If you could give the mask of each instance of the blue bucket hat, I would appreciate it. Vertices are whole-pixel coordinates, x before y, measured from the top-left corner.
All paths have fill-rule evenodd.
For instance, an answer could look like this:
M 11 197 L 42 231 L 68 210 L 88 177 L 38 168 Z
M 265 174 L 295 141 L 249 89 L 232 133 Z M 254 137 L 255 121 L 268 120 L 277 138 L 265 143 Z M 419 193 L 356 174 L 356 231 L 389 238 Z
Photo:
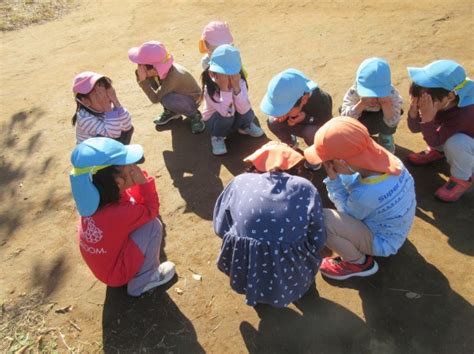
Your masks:
M 449 91 L 453 91 L 459 98 L 458 106 L 463 107 L 474 104 L 474 82 L 466 76 L 466 72 L 462 66 L 456 62 L 451 60 L 437 60 L 421 68 L 411 67 L 407 68 L 410 78 L 416 85 L 427 88 L 442 88 Z
M 224 44 L 225 45 L 218 46 L 213 52 L 210 59 L 209 66 L 209 70 L 216 73 L 228 75 L 233 75 L 238 74 L 241 70 L 241 62 L 240 53 L 238 49 L 232 45 Z
M 387 61 L 383 59 L 374 57 L 364 60 L 360 65 L 357 71 L 356 78 L 356 87 L 358 95 L 362 97 L 386 97 L 390 95 L 392 90 L 391 79 L 391 74 L 390 67 Z
M 71 155 L 71 161 L 73 168 L 70 174 L 70 181 L 73 195 L 78 211 L 81 216 L 89 216 L 95 213 L 99 205 L 100 199 L 99 192 L 92 181 L 92 176 L 98 171 L 112 165 L 126 165 L 138 162 L 143 156 L 143 148 L 139 145 L 130 145 L 126 146 L 115 140 L 103 137 L 89 138 L 76 146 Z
M 318 87 L 318 84 L 306 78 L 306 77 L 301 71 L 294 69 L 288 69 L 273 77 L 269 83 L 266 94 L 262 100 L 260 106 L 261 110 L 266 114 L 277 117 L 285 115 L 291 110 L 298 99 L 306 93 L 311 92 Z

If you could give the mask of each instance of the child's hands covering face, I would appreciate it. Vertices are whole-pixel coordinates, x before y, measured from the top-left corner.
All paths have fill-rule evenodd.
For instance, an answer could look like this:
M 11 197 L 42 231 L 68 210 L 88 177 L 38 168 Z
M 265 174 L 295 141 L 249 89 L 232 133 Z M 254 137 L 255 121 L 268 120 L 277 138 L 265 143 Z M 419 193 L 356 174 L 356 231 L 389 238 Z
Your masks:
M 408 113 L 408 117 L 411 118 L 415 118 L 418 116 L 418 112 L 419 98 L 415 97 L 410 95 L 410 104 Z
M 106 88 L 106 93 L 109 99 L 113 104 L 116 108 L 120 107 L 120 104 L 117 97 L 115 89 L 114 90 L 113 86 L 110 86 L 107 90 Z
M 296 116 L 288 116 L 287 122 L 288 126 L 294 126 L 298 124 L 303 121 L 306 117 L 306 113 L 304 111 L 300 111 Z
M 145 66 L 141 64 L 138 64 L 137 69 L 138 80 L 141 82 L 145 80 L 147 77 L 147 71 Z
M 335 169 L 334 165 L 332 161 L 327 161 L 323 162 L 323 164 L 324 167 L 328 177 L 332 180 L 336 179 L 337 177 L 337 173 Z
M 241 77 L 240 74 L 237 74 L 233 75 L 229 75 L 231 87 L 234 94 L 237 95 L 239 94 L 241 90 L 240 85 L 240 81 Z
M 436 114 L 440 109 L 440 102 L 438 101 L 433 101 L 432 97 L 427 93 L 426 92 L 422 94 L 422 95 L 418 100 L 419 113 L 420 113 L 422 123 L 423 122 L 432 122 Z
M 232 88 L 230 81 L 230 76 L 222 74 L 214 73 L 212 73 L 211 77 L 212 77 L 214 81 L 218 86 L 220 90 L 221 91 L 225 91 L 227 92 L 231 90 Z
M 147 178 L 145 176 L 143 171 L 135 164 L 131 165 L 130 166 L 129 175 L 134 184 L 143 184 L 147 182 Z

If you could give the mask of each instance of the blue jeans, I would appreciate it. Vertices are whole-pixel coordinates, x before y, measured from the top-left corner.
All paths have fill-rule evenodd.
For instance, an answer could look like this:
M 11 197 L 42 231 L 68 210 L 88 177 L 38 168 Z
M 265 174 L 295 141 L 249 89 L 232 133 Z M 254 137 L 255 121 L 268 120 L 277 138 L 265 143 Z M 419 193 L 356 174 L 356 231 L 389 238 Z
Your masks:
M 225 137 L 229 135 L 237 130 L 242 128 L 244 129 L 250 126 L 255 116 L 255 114 L 251 108 L 247 113 L 243 114 L 236 112 L 234 116 L 229 117 L 225 117 L 221 116 L 217 111 L 205 122 L 206 126 L 206 129 L 210 132 L 211 136 L 220 137 Z

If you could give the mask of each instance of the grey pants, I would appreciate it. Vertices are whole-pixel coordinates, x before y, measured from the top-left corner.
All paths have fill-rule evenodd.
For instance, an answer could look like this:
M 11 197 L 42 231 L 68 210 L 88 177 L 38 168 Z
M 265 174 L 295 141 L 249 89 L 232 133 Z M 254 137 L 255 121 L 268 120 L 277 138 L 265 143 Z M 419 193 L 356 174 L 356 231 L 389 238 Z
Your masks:
M 144 256 L 144 261 L 141 268 L 134 277 L 128 282 L 127 289 L 128 294 L 132 296 L 141 296 L 143 289 L 148 283 L 151 277 L 160 264 L 159 255 L 160 257 L 160 250 L 162 239 L 162 232 L 163 230 L 161 222 L 156 218 L 132 232 L 131 237 Z
M 217 111 L 212 115 L 209 120 L 205 121 L 206 127 L 212 136 L 219 137 L 225 137 L 229 135 L 237 130 L 241 128 L 245 128 L 249 127 L 253 120 L 255 115 L 251 108 L 247 113 L 243 114 L 236 112 L 234 116 L 230 117 L 222 117 Z
M 197 112 L 198 108 L 198 104 L 194 98 L 190 96 L 172 92 L 167 94 L 162 98 L 161 103 L 165 108 L 173 112 L 189 117 L 193 116 Z

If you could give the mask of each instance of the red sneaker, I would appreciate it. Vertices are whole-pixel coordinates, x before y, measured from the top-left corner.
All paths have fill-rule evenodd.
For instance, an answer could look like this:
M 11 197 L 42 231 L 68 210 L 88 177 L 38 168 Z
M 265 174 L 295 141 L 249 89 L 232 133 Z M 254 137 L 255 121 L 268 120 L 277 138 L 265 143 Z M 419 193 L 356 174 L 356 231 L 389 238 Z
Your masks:
M 344 280 L 354 276 L 365 277 L 374 274 L 378 271 L 378 265 L 375 261 L 372 256 L 366 256 L 366 262 L 363 264 L 356 264 L 345 261 L 340 257 L 327 257 L 323 259 L 320 269 L 321 274 L 328 278 L 333 279 L 340 280 Z
M 435 196 L 441 200 L 447 202 L 453 202 L 458 200 L 463 194 L 469 190 L 472 185 L 472 177 L 468 180 L 462 180 L 451 176 L 447 183 L 440 188 L 435 192 Z
M 412 153 L 408 154 L 408 161 L 414 165 L 423 165 L 436 161 L 443 159 L 445 157 L 444 153 L 441 152 L 437 150 L 430 147 L 429 146 L 426 150 L 416 153 Z

